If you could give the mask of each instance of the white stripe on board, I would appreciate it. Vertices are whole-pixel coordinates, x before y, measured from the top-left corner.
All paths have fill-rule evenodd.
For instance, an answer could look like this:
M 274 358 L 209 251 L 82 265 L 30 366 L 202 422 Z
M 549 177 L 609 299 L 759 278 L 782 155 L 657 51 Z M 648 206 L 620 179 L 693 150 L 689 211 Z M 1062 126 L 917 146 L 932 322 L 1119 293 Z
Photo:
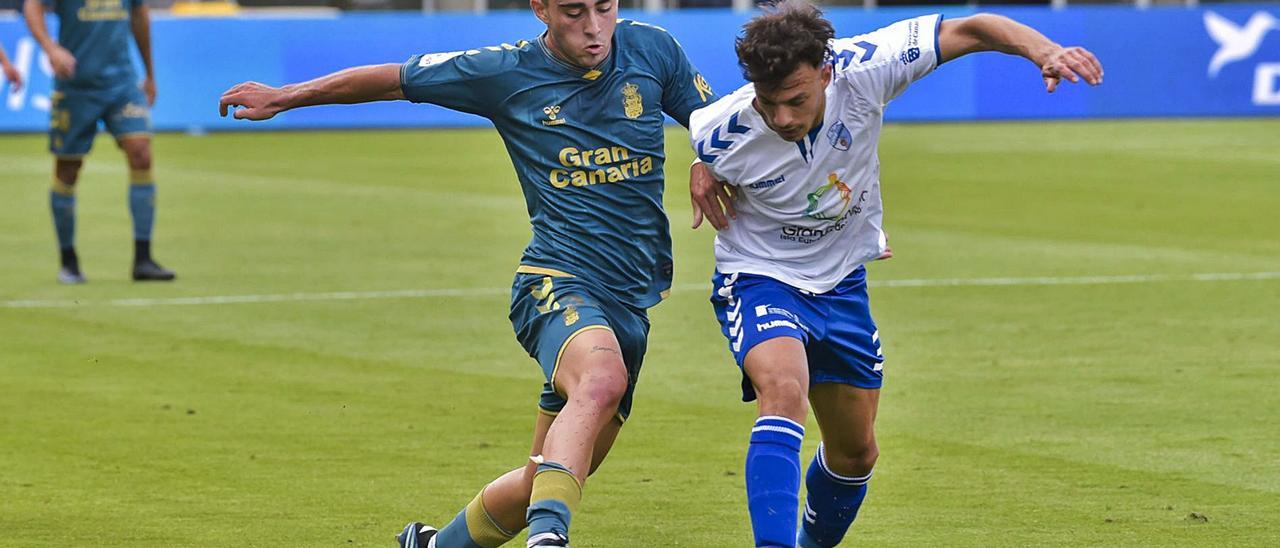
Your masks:
M 179 306 L 289 302 L 396 299 L 410 299 L 508 295 L 511 290 L 504 288 L 442 288 L 402 290 L 238 295 L 96 300 L 20 300 L 0 301 L 0 308 L 70 308 L 92 306 L 124 307 Z M 1167 282 L 1204 282 L 1270 280 L 1280 279 L 1280 272 L 1255 272 L 1251 273 L 1209 273 L 1174 275 L 1129 275 L 1107 276 L 998 278 L 908 279 L 871 281 L 871 287 L 884 288 L 980 286 L 1029 286 L 1129 284 Z M 708 291 L 712 287 L 708 284 L 682 284 L 672 287 L 676 291 Z

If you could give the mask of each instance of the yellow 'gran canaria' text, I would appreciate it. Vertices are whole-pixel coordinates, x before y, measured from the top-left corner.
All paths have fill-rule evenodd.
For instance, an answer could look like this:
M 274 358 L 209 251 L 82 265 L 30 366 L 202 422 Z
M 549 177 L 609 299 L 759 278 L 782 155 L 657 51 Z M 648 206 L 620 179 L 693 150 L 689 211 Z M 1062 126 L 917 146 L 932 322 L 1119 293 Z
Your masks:
M 560 150 L 558 156 L 559 163 L 567 169 L 552 169 L 549 175 L 550 183 L 556 188 L 564 188 L 571 185 L 579 187 L 608 182 L 611 183 L 620 182 L 653 172 L 654 166 L 653 158 L 646 156 L 633 157 L 626 148 L 618 146 L 610 146 L 593 149 L 581 150 L 575 147 L 565 147 Z

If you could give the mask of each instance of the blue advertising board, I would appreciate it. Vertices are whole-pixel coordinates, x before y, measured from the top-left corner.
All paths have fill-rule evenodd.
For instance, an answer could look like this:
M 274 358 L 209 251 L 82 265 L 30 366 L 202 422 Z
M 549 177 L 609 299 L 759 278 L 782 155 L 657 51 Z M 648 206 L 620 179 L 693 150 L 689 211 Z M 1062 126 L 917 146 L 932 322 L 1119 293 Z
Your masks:
M 1087 46 L 1106 66 L 1105 84 L 1097 88 L 1065 85 L 1052 95 L 1046 94 L 1036 68 L 1019 58 L 995 54 L 969 56 L 947 64 L 909 90 L 888 109 L 888 119 L 902 121 L 1280 115 L 1280 4 L 1220 4 L 1205 8 L 1072 7 L 1064 10 L 1034 7 L 992 9 L 1033 26 L 1062 44 Z M 484 125 L 485 120 L 435 107 L 397 103 L 311 108 L 288 113 L 261 125 L 218 118 L 217 97 L 230 86 L 247 79 L 277 85 L 309 79 L 353 65 L 404 61 L 413 53 L 453 51 L 533 38 L 543 26 L 528 12 L 497 12 L 488 14 L 350 14 L 327 17 L 238 17 L 213 20 L 154 16 L 153 37 L 159 96 L 152 116 L 158 130 L 226 130 L 362 127 L 417 127 Z M 662 26 L 675 35 L 714 88 L 723 94 L 742 84 L 733 51 L 733 39 L 749 15 L 722 10 L 683 10 L 657 14 L 623 13 L 627 16 Z M 43 131 L 46 127 L 52 81 L 50 65 L 15 14 L 0 15 L 0 40 L 29 83 L 20 92 L 0 91 L 0 131 Z M 840 35 L 853 35 L 932 10 L 926 8 L 832 9 L 826 11 Z M 972 8 L 943 8 L 946 17 L 973 14 Z

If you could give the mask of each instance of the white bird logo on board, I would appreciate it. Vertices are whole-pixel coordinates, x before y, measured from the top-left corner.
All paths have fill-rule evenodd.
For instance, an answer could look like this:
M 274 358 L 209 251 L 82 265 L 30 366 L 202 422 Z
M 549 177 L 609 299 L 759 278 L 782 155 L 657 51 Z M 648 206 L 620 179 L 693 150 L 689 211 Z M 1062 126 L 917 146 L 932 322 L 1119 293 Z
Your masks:
M 1218 44 L 1219 48 L 1210 61 L 1207 74 L 1211 77 L 1216 77 L 1219 71 L 1227 64 L 1245 59 L 1254 54 L 1270 30 L 1280 30 L 1280 21 L 1268 12 L 1262 11 L 1254 13 L 1245 25 L 1238 26 L 1228 19 L 1208 10 L 1204 16 L 1205 27 L 1212 39 Z

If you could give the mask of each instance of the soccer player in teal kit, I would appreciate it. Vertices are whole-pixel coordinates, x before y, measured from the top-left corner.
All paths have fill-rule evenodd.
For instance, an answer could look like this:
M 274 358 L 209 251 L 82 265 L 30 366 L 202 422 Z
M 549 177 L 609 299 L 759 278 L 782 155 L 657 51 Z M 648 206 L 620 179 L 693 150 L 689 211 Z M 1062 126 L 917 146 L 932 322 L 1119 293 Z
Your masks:
M 669 226 L 662 206 L 664 112 L 686 126 L 691 112 L 716 98 L 673 38 L 660 28 L 617 18 L 614 0 L 531 0 L 531 8 L 549 28 L 533 40 L 458 52 L 417 55 L 404 64 L 357 67 L 301 84 L 274 88 L 251 82 L 232 87 L 220 100 L 224 116 L 232 106 L 236 118 L 261 120 L 298 106 L 408 99 L 484 116 L 492 121 L 506 144 L 527 202 L 533 233 L 513 283 L 510 317 L 519 342 L 541 366 L 546 377 L 530 461 L 488 484 L 454 520 L 440 531 L 412 522 L 399 537 L 402 546 L 487 547 L 502 545 L 528 525 L 528 546 L 567 546 L 570 520 L 586 477 L 605 457 L 629 412 L 649 329 L 646 310 L 660 301 L 670 287 L 672 271 Z
M 75 223 L 75 187 L 84 156 L 90 151 L 101 120 L 125 154 L 130 168 L 129 206 L 133 222 L 135 250 L 132 277 L 138 281 L 175 279 L 174 273 L 159 266 L 151 257 L 151 243 L 155 214 L 155 183 L 152 173 L 150 106 L 154 103 L 156 91 L 151 58 L 149 12 L 141 0 L 25 0 L 24 13 L 30 32 L 47 54 L 55 74 L 50 127 L 50 151 L 57 157 L 49 200 L 62 260 L 58 281 L 70 284 L 84 283 L 74 245 Z M 131 60 L 129 38 L 132 34 L 143 59 L 146 75 L 140 86 Z M 60 24 L 57 43 L 52 40 L 45 23 L 46 7 L 58 16 Z

